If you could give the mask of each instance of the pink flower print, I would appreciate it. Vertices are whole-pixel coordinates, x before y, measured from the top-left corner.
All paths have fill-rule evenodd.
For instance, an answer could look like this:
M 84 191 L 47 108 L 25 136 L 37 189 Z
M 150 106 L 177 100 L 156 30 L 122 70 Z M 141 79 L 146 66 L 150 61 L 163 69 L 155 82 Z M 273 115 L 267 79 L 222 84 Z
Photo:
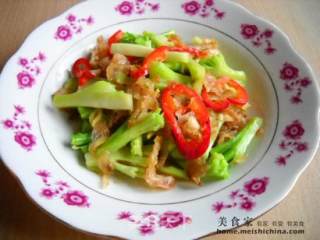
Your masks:
M 259 31 L 257 26 L 252 24 L 242 24 L 241 27 L 241 32 L 242 36 L 246 39 L 250 39 L 254 37 L 258 34 Z
M 153 225 L 149 225 L 146 224 L 142 225 L 139 227 L 139 232 L 143 235 L 149 235 L 154 233 L 154 229 Z
M 60 39 L 64 41 L 68 40 L 72 38 L 72 32 L 68 25 L 62 25 L 60 26 L 59 26 L 55 34 L 55 38 L 58 39 Z
M 74 22 L 76 20 L 76 16 L 72 14 L 70 14 L 67 16 L 67 20 L 70 22 Z
M 308 147 L 307 143 L 298 143 L 297 147 L 296 145 L 296 150 L 299 152 L 305 151 L 309 148 Z
M 302 87 L 306 87 L 311 84 L 311 80 L 310 82 L 309 78 L 304 78 L 300 80 L 300 84 Z
M 206 6 L 212 6 L 214 3 L 214 1 L 212 0 L 206 0 L 205 3 Z
M 146 217 L 157 215 L 157 213 L 152 211 L 147 211 L 149 212 L 145 212 L 143 215 L 144 218 L 148 218 Z
M 50 177 L 50 173 L 48 171 L 44 170 L 40 170 L 36 172 L 37 175 L 43 177 L 43 178 L 47 178 Z
M 4 128 L 8 129 L 12 129 L 14 126 L 14 122 L 12 120 L 8 119 L 7 119 L 2 122 L 2 123 L 4 127 Z
M 276 161 L 277 165 L 281 166 L 285 166 L 287 162 L 287 161 L 286 157 L 280 156 L 276 159 Z
M 263 34 L 265 34 L 263 35 L 267 38 L 271 38 L 273 35 L 273 31 L 269 29 L 266 29 Z
M 41 62 L 44 62 L 46 59 L 46 57 L 44 53 L 40 52 L 39 51 L 38 58 Z
M 28 59 L 24 58 L 19 58 L 19 62 L 18 60 L 19 65 L 23 66 L 23 67 L 27 66 L 29 62 Z
M 55 193 L 49 188 L 44 188 L 41 192 L 41 196 L 46 197 L 44 198 L 51 199 L 53 196 L 54 198 Z
M 297 68 L 291 64 L 287 63 L 286 62 L 280 72 L 280 78 L 284 80 L 291 80 L 297 77 L 299 73 L 299 72 L 298 68 Z
M 23 107 L 19 105 L 15 105 L 14 107 L 17 114 L 24 114 L 25 112 L 25 111 L 24 107 Z
M 122 3 L 117 6 L 116 7 L 116 11 L 120 12 L 121 15 L 131 15 L 133 11 L 133 4 L 131 2 L 127 1 L 123 1 Z
M 32 87 L 35 83 L 35 80 L 31 74 L 25 71 L 21 71 L 17 76 L 19 88 L 24 89 L 24 88 L 28 88 Z
M 301 138 L 301 137 L 304 133 L 304 129 L 301 123 L 297 120 L 296 119 L 293 123 L 287 126 L 283 133 L 283 135 L 289 139 L 296 140 Z
M 212 205 L 212 209 L 217 213 L 219 213 L 224 207 L 224 206 L 223 202 L 216 202 L 216 203 Z
M 275 48 L 271 47 L 267 47 L 265 50 L 266 53 L 270 55 L 271 54 L 272 54 L 277 50 Z
M 252 196 L 259 195 L 265 192 L 267 184 L 268 184 L 269 179 L 266 177 L 262 178 L 255 178 L 248 182 L 244 184 L 244 189 L 248 194 Z
M 215 17 L 218 19 L 222 19 L 225 15 L 225 12 L 218 12 Z
M 94 23 L 94 18 L 91 16 L 90 16 L 86 19 L 86 23 L 89 25 L 95 24 Z
M 154 11 L 154 12 L 159 10 L 160 6 L 160 4 L 154 4 L 151 6 L 151 10 Z
M 302 100 L 300 96 L 292 96 L 291 99 L 290 99 L 293 104 L 298 104 L 302 102 Z
M 240 190 L 234 190 L 236 191 L 232 191 L 230 195 L 230 198 L 233 199 L 238 195 L 239 191 Z
M 254 206 L 255 206 L 255 202 L 251 201 L 253 200 L 247 199 L 245 201 L 241 202 L 240 207 L 240 208 L 245 210 L 247 211 L 251 211 Z
M 118 215 L 117 219 L 121 220 L 125 219 L 129 219 L 132 215 L 132 213 L 127 211 L 122 211 L 124 212 L 120 212 Z
M 166 228 L 174 228 L 178 226 L 183 224 L 185 219 L 182 213 L 181 212 L 177 212 L 167 211 L 160 216 L 159 224 L 162 228 L 162 226 Z
M 79 191 L 70 191 L 66 193 L 65 192 L 62 197 L 65 203 L 69 205 L 83 207 L 88 207 L 89 205 L 88 201 L 88 197 L 81 192 Z
M 69 188 L 70 187 L 67 182 L 63 181 L 58 181 L 57 184 L 63 187 Z
M 193 0 L 194 1 L 185 2 L 187 3 L 182 4 L 182 8 L 184 8 L 185 13 L 192 16 L 196 14 L 199 10 L 201 6 L 197 1 Z
M 20 131 L 16 132 L 14 137 L 15 141 L 28 151 L 32 150 L 32 148 L 36 143 L 35 137 L 31 134 L 27 132 L 23 132 Z

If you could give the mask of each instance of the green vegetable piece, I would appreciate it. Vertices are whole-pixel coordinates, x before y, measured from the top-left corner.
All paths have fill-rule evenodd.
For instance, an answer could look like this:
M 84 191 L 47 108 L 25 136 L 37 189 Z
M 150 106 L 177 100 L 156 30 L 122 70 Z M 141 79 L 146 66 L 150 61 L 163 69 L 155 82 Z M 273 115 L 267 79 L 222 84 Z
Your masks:
M 159 169 L 159 172 L 166 175 L 170 175 L 177 178 L 185 180 L 188 180 L 188 177 L 185 171 L 185 170 L 172 166 L 164 166 Z
M 206 70 L 213 74 L 214 76 L 218 77 L 227 76 L 233 79 L 238 80 L 242 82 L 246 81 L 246 76 L 245 72 L 235 70 L 229 67 L 226 62 L 224 56 L 220 53 L 215 55 L 214 55 L 204 59 L 200 60 L 200 64 L 206 67 Z
M 245 154 L 249 145 L 260 128 L 263 122 L 261 118 L 256 117 L 252 119 L 251 119 L 247 125 L 244 129 L 242 137 L 239 140 L 231 150 L 231 153 L 227 152 L 225 155 L 227 159 L 227 156 L 231 161 L 231 158 L 233 163 L 237 163 L 242 161 L 245 157 Z M 230 156 L 227 155 L 231 154 L 230 155 Z
M 170 68 L 172 70 L 178 73 L 182 74 L 186 74 L 188 71 L 186 64 L 177 62 L 166 61 L 164 62 L 166 66 Z
M 187 63 L 192 59 L 190 54 L 186 52 L 179 52 L 172 51 L 168 52 L 166 61 L 172 62 L 183 63 Z
M 93 109 L 92 108 L 84 107 L 79 107 L 77 108 L 81 119 L 88 119 L 90 115 L 93 111 Z
M 137 138 L 133 139 L 130 143 L 131 149 L 131 153 L 134 155 L 139 156 L 143 156 L 142 144 L 143 146 L 142 136 L 138 136 Z
M 107 152 L 111 152 L 116 151 L 123 147 L 128 143 L 134 139 L 146 133 L 156 131 L 164 127 L 165 122 L 163 116 L 158 112 L 153 112 L 148 114 L 145 118 L 138 123 L 133 126 L 129 127 L 127 121 L 115 131 L 97 150 L 97 155 L 99 156 Z
M 192 38 L 192 44 L 197 45 L 201 45 L 203 43 L 203 39 L 198 36 L 196 36 Z
M 124 93 L 123 91 L 117 91 L 114 86 L 110 83 L 105 81 L 98 81 L 74 93 L 70 94 L 62 95 L 58 95 L 54 96 L 53 101 L 54 105 L 59 108 L 78 107 L 83 107 L 102 108 L 106 109 L 127 110 L 132 110 L 133 106 L 133 102 L 131 94 Z
M 165 87 L 171 83 L 172 82 L 177 82 L 185 84 L 191 83 L 191 78 L 188 76 L 177 73 L 172 70 L 165 64 L 161 62 L 156 61 L 151 64 L 149 68 L 149 72 L 151 79 L 158 80 L 157 78 L 160 78 L 160 82 L 156 82 L 156 87 L 161 89 Z
M 118 53 L 127 56 L 144 57 L 151 53 L 154 49 L 150 47 L 143 46 L 135 44 L 125 43 L 113 43 L 111 47 L 111 51 L 113 54 Z
M 206 72 L 205 73 L 205 68 L 202 66 L 197 62 L 191 59 L 187 65 L 192 78 L 194 80 L 193 85 L 193 89 L 199 94 L 201 94 L 202 87 L 203 85 Z
M 91 134 L 89 133 L 78 132 L 78 133 L 73 134 L 71 140 L 72 149 L 78 150 L 79 149 L 84 146 L 88 145 L 91 141 Z
M 261 126 L 263 121 L 262 120 L 262 119 L 258 117 L 253 117 L 248 123 L 234 138 L 224 143 L 218 145 L 213 148 L 212 147 L 211 153 L 217 152 L 218 153 L 223 153 L 227 161 L 231 161 L 235 163 L 240 161 L 245 157 L 245 153 L 250 143 Z
M 215 152 L 210 155 L 208 163 L 208 167 L 205 177 L 204 175 L 204 180 L 210 180 L 225 179 L 229 177 L 229 173 L 228 168 L 229 165 L 225 158 L 223 154 L 217 153 L 216 154 Z
M 144 32 L 143 35 L 147 37 L 152 41 L 152 45 L 155 47 L 166 46 L 172 46 L 173 44 L 174 43 L 170 42 L 166 36 L 162 34 L 163 35 L 158 35 L 152 32 Z

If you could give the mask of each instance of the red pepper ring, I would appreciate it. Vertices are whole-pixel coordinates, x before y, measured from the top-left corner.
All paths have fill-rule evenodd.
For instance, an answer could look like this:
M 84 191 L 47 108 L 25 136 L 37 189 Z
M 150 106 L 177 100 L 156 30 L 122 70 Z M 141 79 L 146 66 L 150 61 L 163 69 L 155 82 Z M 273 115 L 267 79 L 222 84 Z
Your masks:
M 164 89 L 162 93 L 161 99 L 162 107 L 166 121 L 170 127 L 176 142 L 177 146 L 179 150 L 186 159 L 191 160 L 195 159 L 202 156 L 205 152 L 209 146 L 211 129 L 209 115 L 209 113 L 207 109 L 199 95 L 193 90 L 186 86 L 182 84 L 172 84 Z M 198 122 L 201 127 L 201 138 L 187 140 L 184 136 L 178 122 L 176 118 L 176 112 L 180 110 L 176 108 L 173 97 L 178 95 L 182 95 L 189 98 L 190 100 L 188 107 L 194 113 L 196 118 Z
M 209 95 L 206 89 L 204 88 L 202 89 L 202 93 L 201 93 L 204 103 L 210 108 L 217 112 L 220 112 L 229 107 L 230 104 L 240 105 L 241 106 L 247 103 L 249 99 L 248 94 L 245 88 L 233 79 L 226 77 L 222 77 L 222 78 L 215 80 L 216 84 L 224 85 L 222 86 L 228 85 L 236 90 L 236 96 L 232 97 L 233 98 L 227 97 L 223 97 L 223 95 L 221 100 L 211 100 Z
M 164 61 L 167 57 L 167 53 L 169 49 L 170 48 L 166 46 L 162 46 L 158 48 L 157 48 L 149 54 L 146 57 L 143 62 L 142 66 L 136 70 L 131 72 L 131 77 L 135 79 L 137 79 L 144 76 L 148 74 L 148 69 L 150 64 L 154 61 Z
M 83 76 L 86 72 L 91 70 L 91 66 L 89 60 L 86 58 L 78 58 L 74 63 L 72 67 L 72 74 L 77 78 L 79 78 Z

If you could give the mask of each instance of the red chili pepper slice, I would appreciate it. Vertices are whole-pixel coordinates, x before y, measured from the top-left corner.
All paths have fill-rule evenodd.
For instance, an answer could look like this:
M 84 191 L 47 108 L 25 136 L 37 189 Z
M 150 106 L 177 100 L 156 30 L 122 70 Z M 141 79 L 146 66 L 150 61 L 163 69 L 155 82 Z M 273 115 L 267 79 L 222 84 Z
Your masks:
M 174 137 L 179 150 L 183 154 L 186 159 L 190 160 L 195 159 L 203 155 L 209 146 L 211 129 L 209 117 L 209 113 L 201 98 L 195 91 L 188 87 L 182 84 L 173 84 L 164 89 L 162 93 L 161 100 L 162 107 L 166 121 L 170 127 Z M 176 117 L 176 113 L 180 111 L 185 112 L 186 106 L 189 111 L 193 112 L 200 126 L 200 130 L 201 136 L 196 138 L 190 139 L 186 139 L 183 133 L 178 121 Z M 188 105 L 177 108 L 174 98 L 176 96 L 182 96 L 188 99 Z
M 115 32 L 108 40 L 109 54 L 111 54 L 111 46 L 114 42 L 115 43 L 119 42 L 122 38 L 124 34 L 125 33 L 121 31 L 123 30 L 119 30 Z
M 148 69 L 150 64 L 154 61 L 163 61 L 166 59 L 168 50 L 169 50 L 169 47 L 165 46 L 160 46 L 162 47 L 157 48 L 153 51 L 145 58 L 141 67 L 131 73 L 131 76 L 135 79 L 137 79 L 144 76 L 148 74 Z
M 91 79 L 95 77 L 95 75 L 90 71 L 85 71 L 87 72 L 83 72 L 85 73 L 79 78 L 78 83 L 79 86 L 83 86 L 87 84 Z
M 217 112 L 220 112 L 227 108 L 231 104 L 239 105 L 243 105 L 247 103 L 249 99 L 248 94 L 245 88 L 240 85 L 239 83 L 232 79 L 225 77 L 215 80 L 215 84 L 220 87 L 225 88 L 227 87 L 227 85 L 235 90 L 236 94 L 234 97 L 222 96 L 217 96 L 221 98 L 217 100 L 214 100 L 210 99 L 210 95 L 209 94 L 205 88 L 202 89 L 202 97 L 205 104 L 210 108 Z
M 86 58 L 78 58 L 74 63 L 72 67 L 72 72 L 75 77 L 79 78 L 83 76 L 83 74 L 91 69 L 90 63 L 88 59 Z

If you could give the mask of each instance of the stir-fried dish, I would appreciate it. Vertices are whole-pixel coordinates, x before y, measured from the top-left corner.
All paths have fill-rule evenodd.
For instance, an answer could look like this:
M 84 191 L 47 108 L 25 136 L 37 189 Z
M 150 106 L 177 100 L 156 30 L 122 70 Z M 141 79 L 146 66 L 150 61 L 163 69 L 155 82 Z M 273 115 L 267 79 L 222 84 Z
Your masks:
M 71 147 L 81 153 L 88 169 L 101 174 L 103 183 L 107 184 L 111 174 L 118 172 L 132 178 L 142 179 L 149 187 L 167 189 L 174 187 L 177 181 L 191 181 L 199 185 L 205 181 L 214 181 L 229 178 L 230 168 L 245 159 L 247 148 L 261 127 L 262 119 L 258 117 L 248 118 L 249 97 L 246 88 L 246 74 L 242 71 L 235 70 L 228 66 L 214 39 L 194 37 L 190 44 L 185 43 L 173 30 L 159 35 L 152 32 L 136 34 L 119 30 L 107 39 L 101 36 L 97 40 L 97 44 L 88 56 L 76 60 L 71 68 L 70 77 L 61 88 L 53 95 L 53 102 L 56 107 L 70 114 L 75 130 L 71 140 Z

